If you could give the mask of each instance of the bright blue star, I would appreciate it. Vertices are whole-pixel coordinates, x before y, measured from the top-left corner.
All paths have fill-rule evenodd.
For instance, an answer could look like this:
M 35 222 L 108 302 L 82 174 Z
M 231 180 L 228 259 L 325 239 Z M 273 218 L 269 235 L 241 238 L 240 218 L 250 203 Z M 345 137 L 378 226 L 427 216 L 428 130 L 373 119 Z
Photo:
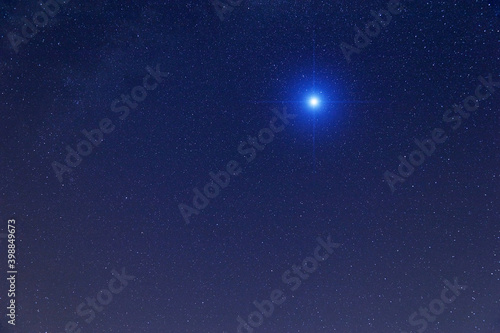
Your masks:
M 319 104 L 319 99 L 316 97 L 314 96 L 309 99 L 309 105 L 314 108 L 318 106 Z

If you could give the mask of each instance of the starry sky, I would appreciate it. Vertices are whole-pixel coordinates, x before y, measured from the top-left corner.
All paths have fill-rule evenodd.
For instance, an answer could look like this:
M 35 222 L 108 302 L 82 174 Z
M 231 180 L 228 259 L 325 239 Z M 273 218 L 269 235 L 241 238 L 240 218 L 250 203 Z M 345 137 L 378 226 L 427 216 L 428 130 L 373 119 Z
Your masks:
M 16 326 L 6 323 L 7 283 L 2 284 L 0 332 L 60 333 L 69 332 L 275 333 L 500 332 L 500 173 L 500 115 L 500 3 L 496 1 L 400 1 L 403 8 L 368 44 L 346 57 L 341 45 L 355 46 L 355 35 L 382 10 L 387 10 L 389 1 L 331 0 L 221 0 L 227 11 L 221 16 L 211 1 L 69 1 L 15 51 L 8 36 L 22 36 L 22 26 L 41 10 L 39 1 L 1 0 L 0 14 L 0 233 L 7 233 L 7 220 L 15 217 L 18 261 Z M 401 177 L 397 166 L 418 148 L 414 141 L 430 139 L 434 128 L 442 128 L 448 139 L 391 190 L 385 172 Z M 489 76 L 493 84 L 479 91 L 491 93 L 468 118 L 452 112 L 462 122 L 456 130 L 442 116 L 476 91 L 476 87 Z M 412 326 L 409 317 L 439 300 L 445 281 L 467 286 L 432 320 L 418 314 Z M 65 162 L 69 149 L 75 151 L 87 132 L 102 133 L 101 141 L 72 168 Z M 285 298 L 274 310 L 253 328 L 248 317 L 258 309 L 254 303 L 271 299 L 274 290 L 280 290 Z M 215 184 L 210 175 L 232 168 L 234 172 L 209 200 L 202 194 L 194 204 L 192 198 L 208 184 Z M 329 255 L 310 275 L 300 271 L 304 259 L 314 257 L 316 250 Z M 2 275 L 7 275 L 7 242 L 0 237 Z M 106 295 L 114 297 L 109 304 L 93 307 L 86 300 Z M 302 282 L 296 290 L 282 280 L 287 273 Z M 138 102 L 125 98 L 134 91 L 145 99 Z M 316 108 L 306 102 L 314 95 L 320 100 Z M 141 94 L 144 81 L 156 87 Z M 66 170 L 58 180 L 55 163 Z M 268 131 L 273 121 L 282 131 Z M 180 205 L 191 212 L 187 222 Z M 329 238 L 336 248 L 324 245 Z M 273 141 L 262 144 L 272 133 Z

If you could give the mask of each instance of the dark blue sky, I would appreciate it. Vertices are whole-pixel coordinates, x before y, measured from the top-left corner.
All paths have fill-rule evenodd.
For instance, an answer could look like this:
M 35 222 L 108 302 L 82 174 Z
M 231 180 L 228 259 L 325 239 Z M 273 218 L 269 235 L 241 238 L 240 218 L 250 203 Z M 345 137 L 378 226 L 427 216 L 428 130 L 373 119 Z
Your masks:
M 22 35 L 23 16 L 30 20 L 42 8 L 37 1 L 3 1 L 0 29 L 0 233 L 7 233 L 7 220 L 15 217 L 18 254 L 17 323 L 12 332 L 64 332 L 67 322 L 77 322 L 82 332 L 166 332 L 207 333 L 238 332 L 238 315 L 248 323 L 248 316 L 257 309 L 253 302 L 271 299 L 272 290 L 280 289 L 286 298 L 260 326 L 239 331 L 292 333 L 355 332 L 500 332 L 499 279 L 499 172 L 500 40 L 499 3 L 491 1 L 401 1 L 404 8 L 347 61 L 340 45 L 356 46 L 355 35 L 383 9 L 387 10 L 389 1 L 243 1 L 221 20 L 210 1 L 69 1 L 31 38 Z M 412 152 L 420 148 L 413 141 L 431 139 L 434 128 L 442 128 L 448 140 L 435 144 L 435 151 L 407 177 L 398 172 L 399 156 L 408 161 Z M 193 195 L 211 181 L 210 173 L 226 172 L 229 161 L 236 161 L 241 169 L 202 210 L 193 206 Z M 456 280 L 467 287 L 432 321 L 418 312 L 440 297 L 446 282 Z M 293 271 L 292 265 L 301 265 L 329 235 L 339 246 L 305 279 Z M 102 312 L 84 303 L 102 290 L 114 290 L 110 281 L 123 269 L 134 278 L 118 293 Z M 64 162 L 69 149 L 78 153 L 78 143 L 88 139 L 82 132 L 97 129 L 92 151 L 73 167 Z M 453 109 L 481 86 L 480 94 L 489 94 L 468 117 Z M 274 137 L 264 148 L 258 136 L 274 119 L 283 131 L 264 131 Z M 198 211 L 187 225 L 178 207 L 182 203 Z M 288 269 L 302 284 L 294 291 L 282 278 Z M 322 99 L 319 109 L 311 110 L 305 102 L 313 91 Z M 8 37 L 11 32 L 25 39 L 16 54 Z M 384 175 L 387 171 L 402 179 L 393 192 Z M 59 181 L 53 168 L 54 161 L 71 170 Z M 3 311 L 7 305 L 5 283 L 0 299 Z M 3 312 L 0 333 L 9 326 Z M 2 252 L 7 256 L 5 240 L 0 238 Z M 138 103 L 126 95 L 144 96 Z M 408 322 L 414 312 L 419 325 Z M 292 117 L 280 119 L 285 109 Z

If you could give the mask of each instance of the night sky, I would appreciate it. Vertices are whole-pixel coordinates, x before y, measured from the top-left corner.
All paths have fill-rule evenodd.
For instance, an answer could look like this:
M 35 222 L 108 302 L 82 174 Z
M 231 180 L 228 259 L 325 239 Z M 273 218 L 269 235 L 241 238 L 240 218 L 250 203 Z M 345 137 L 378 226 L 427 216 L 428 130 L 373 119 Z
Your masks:
M 45 15 L 39 1 L 3 0 L 0 6 L 0 277 L 0 333 L 128 332 L 177 333 L 345 333 L 500 332 L 500 110 L 500 2 L 481 0 L 457 1 L 386 1 L 337 0 L 69 1 L 46 5 Z M 16 219 L 16 326 L 7 323 L 7 229 L 7 220 Z M 39 27 L 32 26 L 37 12 Z

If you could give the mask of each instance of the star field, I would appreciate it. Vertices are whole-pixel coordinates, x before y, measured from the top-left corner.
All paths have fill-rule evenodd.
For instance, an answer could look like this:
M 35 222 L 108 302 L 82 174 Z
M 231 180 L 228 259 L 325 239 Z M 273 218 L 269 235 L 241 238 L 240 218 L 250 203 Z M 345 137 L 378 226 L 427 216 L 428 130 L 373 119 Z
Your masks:
M 500 3 L 493 1 L 400 1 L 400 13 L 388 1 L 256 0 L 185 1 L 67 1 L 31 39 L 23 35 L 23 22 L 41 10 L 40 2 L 11 0 L 0 3 L 0 223 L 1 273 L 7 275 L 7 219 L 16 219 L 16 326 L 10 325 L 6 316 L 8 283 L 2 284 L 0 332 L 88 332 L 263 333 L 500 332 L 500 207 L 499 203 Z M 427 155 L 414 141 L 432 140 L 435 127 L 448 137 Z M 390 20 L 376 33 L 364 30 L 369 21 L 389 19 L 378 12 L 394 9 Z M 455 108 L 468 97 L 479 95 L 485 96 L 473 112 Z M 421 150 L 426 161 L 416 167 L 409 161 L 414 150 Z M 15 53 L 9 32 L 25 39 Z M 386 171 L 402 179 L 390 187 Z M 273 305 L 272 315 L 253 303 Z M 400 169 L 415 169 L 407 177 Z M 465 288 L 450 287 L 456 281 Z

